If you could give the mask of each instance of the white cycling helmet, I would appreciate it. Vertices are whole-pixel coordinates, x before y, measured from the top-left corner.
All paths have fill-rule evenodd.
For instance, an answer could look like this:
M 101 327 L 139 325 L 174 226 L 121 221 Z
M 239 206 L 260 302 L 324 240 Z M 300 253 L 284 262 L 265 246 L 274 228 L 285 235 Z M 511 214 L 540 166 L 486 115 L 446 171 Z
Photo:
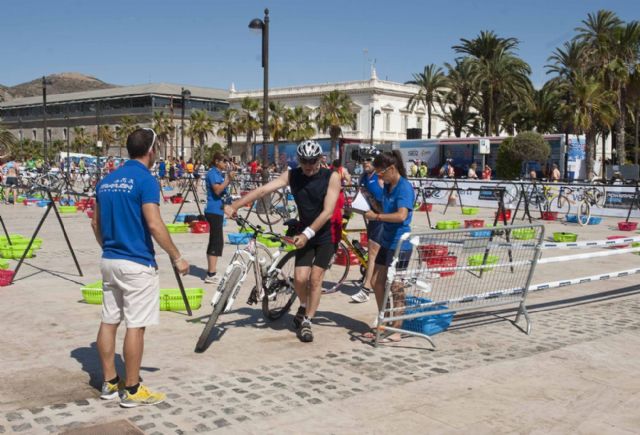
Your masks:
M 297 157 L 304 159 L 310 159 L 319 157 L 322 153 L 321 146 L 316 142 L 312 140 L 305 140 L 298 145 L 297 150 Z

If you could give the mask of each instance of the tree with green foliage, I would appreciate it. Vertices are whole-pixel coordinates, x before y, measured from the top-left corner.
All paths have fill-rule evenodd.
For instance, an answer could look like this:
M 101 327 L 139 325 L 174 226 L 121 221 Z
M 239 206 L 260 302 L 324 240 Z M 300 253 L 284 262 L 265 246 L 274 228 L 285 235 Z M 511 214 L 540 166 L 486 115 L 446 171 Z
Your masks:
M 241 103 L 241 109 L 238 124 L 238 131 L 245 135 L 245 148 L 243 151 L 241 156 L 243 161 L 248 161 L 253 157 L 252 144 L 256 134 L 260 127 L 257 114 L 260 108 L 260 102 L 256 99 L 245 97 Z
M 188 131 L 189 136 L 194 139 L 198 139 L 199 147 L 199 151 L 198 156 L 200 161 L 204 161 L 205 155 L 204 156 L 206 142 L 208 135 L 214 133 L 214 122 L 210 115 L 205 110 L 195 110 L 191 112 L 190 119 L 190 123 Z
M 496 170 L 500 177 L 504 179 L 515 179 L 521 177 L 524 162 L 535 161 L 542 164 L 548 160 L 551 152 L 551 149 L 549 144 L 540 133 L 529 131 L 525 131 L 515 136 L 509 137 L 502 141 L 499 147 L 496 163 Z
M 298 106 L 293 108 L 288 108 L 285 114 L 286 122 L 288 125 L 288 132 L 286 138 L 291 141 L 298 142 L 309 139 L 314 136 L 316 132 L 311 119 L 312 113 L 310 109 L 302 106 Z
M 476 134 L 481 136 L 482 131 L 476 131 L 475 126 L 477 123 L 478 114 L 474 108 L 477 104 L 478 91 L 473 74 L 472 64 L 468 57 L 464 59 L 456 59 L 455 64 L 444 63 L 447 70 L 447 88 L 444 92 L 444 96 L 439 102 L 440 112 L 439 117 L 445 123 L 447 132 L 453 132 L 455 137 L 462 137 L 463 133 L 469 135 Z M 446 131 L 440 131 L 437 136 L 439 136 Z
M 85 148 L 89 146 L 92 142 L 90 137 L 86 131 L 84 127 L 73 127 L 73 139 L 71 142 L 72 148 L 74 152 L 83 153 L 87 151 Z
M 233 108 L 229 108 L 224 111 L 221 119 L 216 122 L 220 126 L 216 132 L 217 136 L 226 138 L 227 142 L 226 146 L 229 152 L 231 149 L 231 145 L 233 138 L 237 138 L 239 132 L 238 115 L 239 111 Z
M 4 159 L 11 155 L 12 149 L 18 142 L 17 138 L 8 130 L 0 126 L 0 158 Z
M 119 143 L 119 156 L 122 156 L 122 146 L 126 147 L 126 142 L 129 135 L 139 128 L 137 124 L 137 119 L 132 116 L 122 116 L 119 121 L 119 129 L 117 129 L 117 135 Z
M 436 103 L 440 103 L 445 95 L 445 91 L 448 85 L 447 78 L 442 69 L 434 64 L 426 65 L 422 73 L 415 73 L 412 75 L 413 79 L 404 83 L 418 86 L 418 92 L 410 97 L 406 107 L 410 110 L 414 110 L 417 106 L 426 108 L 428 125 L 427 130 L 427 137 L 431 139 L 432 135 L 431 123 L 434 107 Z
M 278 166 L 279 162 L 279 141 L 287 137 L 289 128 L 287 116 L 287 108 L 280 102 L 270 102 L 269 107 L 270 105 L 269 131 L 274 142 L 274 161 Z
M 170 139 L 175 131 L 175 126 L 169 116 L 160 111 L 161 112 L 154 112 L 152 119 L 152 128 L 156 133 L 158 142 L 162 151 L 162 155 L 166 160 L 167 156 L 167 146 L 170 142 Z M 173 151 L 171 154 L 173 155 Z
M 349 95 L 336 89 L 326 94 L 321 98 L 320 105 L 317 110 L 316 120 L 319 130 L 329 133 L 331 143 L 330 148 L 330 160 L 339 158 L 337 147 L 338 141 L 342 133 L 342 127 L 353 125 L 356 119 L 352 101 Z

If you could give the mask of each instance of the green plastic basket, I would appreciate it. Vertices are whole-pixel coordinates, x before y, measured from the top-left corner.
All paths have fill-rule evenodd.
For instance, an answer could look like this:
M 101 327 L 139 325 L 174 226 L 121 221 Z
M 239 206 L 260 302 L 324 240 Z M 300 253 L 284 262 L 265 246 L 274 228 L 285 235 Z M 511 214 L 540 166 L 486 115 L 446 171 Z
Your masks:
M 270 248 L 277 248 L 281 246 L 281 242 L 278 240 L 273 240 L 268 236 L 263 236 L 261 235 L 257 237 L 257 242 L 258 242 Z
M 3 244 L 0 248 L 0 257 L 8 259 L 20 259 L 25 251 L 26 249 L 26 245 L 14 245 L 8 246 Z M 27 252 L 25 258 L 33 258 L 34 247 L 32 246 Z
M 9 247 L 14 247 L 18 249 L 26 249 L 31 239 L 23 239 L 11 238 L 11 245 L 6 241 L 0 241 L 0 248 Z M 34 250 L 40 249 L 43 240 L 40 238 L 35 238 L 31 246 Z
M 9 267 L 9 262 L 3 259 L 0 259 L 0 270 L 7 270 Z
M 185 223 L 167 223 L 166 226 L 169 233 L 187 233 L 191 230 L 190 229 L 189 225 Z
M 632 242 L 631 247 L 634 248 L 640 247 L 640 242 Z M 635 252 L 632 254 L 639 255 L 640 255 L 640 252 Z
M 482 266 L 483 264 L 484 254 L 476 254 L 468 257 L 468 266 Z M 497 264 L 499 260 L 499 256 L 493 255 L 488 255 L 484 263 L 486 265 L 493 265 Z M 492 270 L 492 267 L 482 267 L 481 270 L 486 272 Z
M 478 213 L 479 209 L 480 208 L 472 207 L 463 207 L 462 210 L 463 215 L 475 215 Z
M 18 241 L 27 239 L 25 237 L 19 234 L 9 234 L 9 238 L 11 239 L 12 243 Z M 0 244 L 7 244 L 8 240 L 6 236 L 1 236 L 0 239 Z
M 179 289 L 160 289 L 160 311 L 182 311 L 186 309 L 181 293 Z M 98 281 L 81 288 L 84 301 L 89 304 L 101 305 L 103 300 L 102 281 Z M 204 291 L 202 288 L 185 288 L 185 292 L 190 305 L 191 309 L 195 310 L 200 308 Z
M 553 235 L 553 241 L 561 243 L 576 242 L 577 240 L 578 235 L 574 233 L 566 232 L 554 232 Z
M 77 206 L 73 205 L 75 206 L 58 206 L 58 211 L 62 214 L 73 214 L 77 212 Z
M 441 230 L 448 230 L 455 229 L 459 228 L 461 224 L 460 223 L 459 221 L 455 221 L 451 220 L 453 221 L 441 221 L 436 224 L 436 229 Z
M 513 239 L 522 240 L 529 240 L 534 238 L 535 236 L 535 229 L 533 228 L 522 228 L 520 229 L 516 229 L 512 230 L 511 235 Z

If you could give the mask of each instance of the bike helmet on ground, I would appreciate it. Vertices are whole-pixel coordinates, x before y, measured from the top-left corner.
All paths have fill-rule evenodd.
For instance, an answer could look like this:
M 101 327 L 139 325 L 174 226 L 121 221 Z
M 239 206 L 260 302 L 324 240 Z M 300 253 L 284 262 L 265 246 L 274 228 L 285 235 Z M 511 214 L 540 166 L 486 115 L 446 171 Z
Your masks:
M 319 157 L 322 153 L 321 146 L 316 142 L 312 140 L 305 140 L 298 145 L 297 150 L 297 157 L 304 159 L 311 159 Z

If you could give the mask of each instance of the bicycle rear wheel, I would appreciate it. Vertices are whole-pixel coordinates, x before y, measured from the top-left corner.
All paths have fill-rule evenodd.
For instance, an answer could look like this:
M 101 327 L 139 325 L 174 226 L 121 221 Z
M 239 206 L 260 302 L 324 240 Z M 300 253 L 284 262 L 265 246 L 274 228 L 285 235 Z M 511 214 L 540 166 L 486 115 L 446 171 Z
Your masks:
M 267 197 L 260 198 L 255 205 L 255 211 L 258 217 L 264 224 L 271 225 L 279 223 L 282 219 L 282 215 L 278 212 L 279 208 L 287 210 L 282 193 L 278 191 L 274 191 Z
M 590 219 L 590 206 L 588 202 L 584 200 L 579 203 L 577 218 L 578 216 L 578 223 L 583 226 L 588 224 L 588 223 Z
M 221 283 L 222 288 L 220 297 L 213 307 L 213 310 L 200 336 L 196 345 L 196 351 L 199 352 L 206 350 L 209 337 L 218 318 L 225 308 L 228 300 L 242 276 L 243 270 L 235 264 L 228 275 L 228 279 Z
M 290 251 L 280 258 L 276 267 L 274 276 L 270 278 L 271 282 L 269 284 L 262 301 L 262 310 L 265 317 L 272 321 L 278 319 L 288 312 L 296 297 L 294 288 L 295 251 Z
M 350 253 L 348 248 L 344 242 L 340 242 L 330 264 L 329 269 L 333 271 L 339 277 L 332 286 L 328 288 L 323 288 L 322 293 L 324 294 L 328 294 L 336 292 L 346 279 L 348 275 L 350 267 Z M 336 263 L 336 260 L 340 260 L 340 263 Z

